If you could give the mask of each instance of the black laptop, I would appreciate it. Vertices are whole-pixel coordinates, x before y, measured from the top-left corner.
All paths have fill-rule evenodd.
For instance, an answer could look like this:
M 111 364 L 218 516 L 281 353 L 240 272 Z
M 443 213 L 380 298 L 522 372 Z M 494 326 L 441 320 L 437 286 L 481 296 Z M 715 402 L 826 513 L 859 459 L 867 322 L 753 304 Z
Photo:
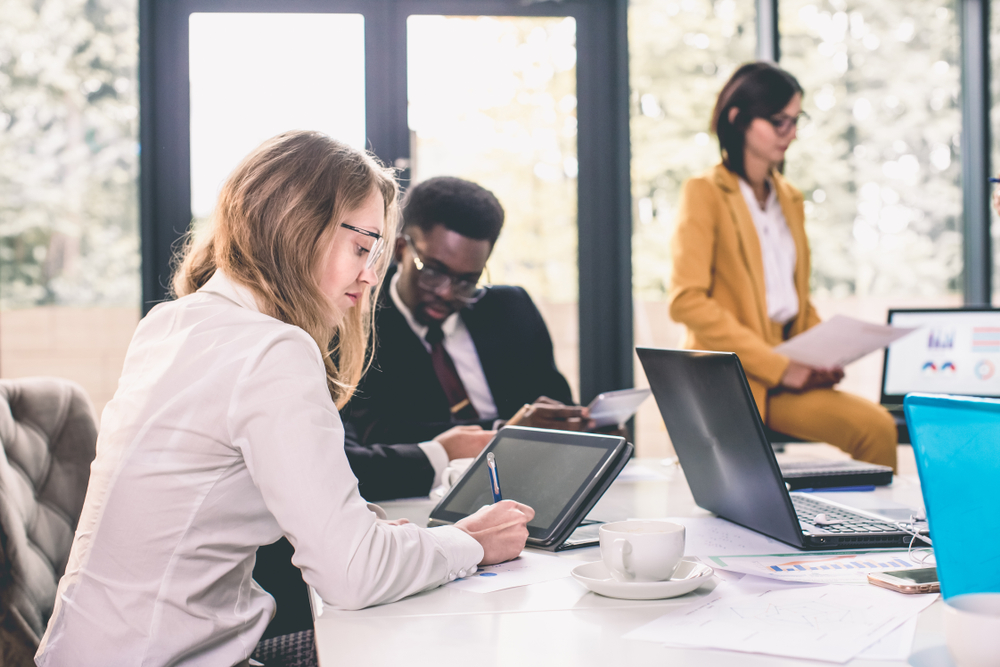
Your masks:
M 769 441 L 738 357 L 732 353 L 636 348 L 640 360 L 696 503 L 721 517 L 787 543 L 807 550 L 894 547 L 909 546 L 912 536 L 884 518 L 804 493 L 789 493 Z
M 989 308 L 892 309 L 888 311 L 888 323 L 894 326 L 919 328 L 916 332 L 897 341 L 887 348 L 884 358 L 880 403 L 902 422 L 904 395 L 914 392 L 1000 398 L 1000 310 Z

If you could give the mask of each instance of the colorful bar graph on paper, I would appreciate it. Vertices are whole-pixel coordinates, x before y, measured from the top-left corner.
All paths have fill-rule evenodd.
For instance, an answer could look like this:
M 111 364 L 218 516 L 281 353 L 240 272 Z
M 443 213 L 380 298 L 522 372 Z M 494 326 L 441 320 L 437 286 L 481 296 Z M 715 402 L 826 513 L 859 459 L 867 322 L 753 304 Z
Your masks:
M 786 581 L 838 584 L 865 584 L 870 573 L 918 567 L 917 563 L 907 551 L 852 551 L 823 554 L 780 554 L 761 556 L 713 556 L 706 559 L 712 566 L 725 570 Z
M 864 569 L 868 570 L 894 568 L 912 568 L 913 564 L 901 558 L 894 558 L 885 562 L 880 562 L 876 559 L 858 559 L 854 556 L 840 558 L 823 561 L 796 561 L 768 566 L 773 572 L 791 572 L 829 570 Z

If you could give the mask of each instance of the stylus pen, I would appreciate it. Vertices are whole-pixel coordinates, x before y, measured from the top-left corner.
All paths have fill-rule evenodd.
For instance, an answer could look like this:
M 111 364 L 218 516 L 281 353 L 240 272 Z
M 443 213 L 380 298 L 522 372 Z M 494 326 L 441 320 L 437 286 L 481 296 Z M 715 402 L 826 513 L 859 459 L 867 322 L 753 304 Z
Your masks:
M 496 464 L 494 452 L 489 452 L 487 455 L 487 465 L 490 481 L 490 488 L 494 503 L 501 501 L 503 499 L 499 483 L 498 471 Z

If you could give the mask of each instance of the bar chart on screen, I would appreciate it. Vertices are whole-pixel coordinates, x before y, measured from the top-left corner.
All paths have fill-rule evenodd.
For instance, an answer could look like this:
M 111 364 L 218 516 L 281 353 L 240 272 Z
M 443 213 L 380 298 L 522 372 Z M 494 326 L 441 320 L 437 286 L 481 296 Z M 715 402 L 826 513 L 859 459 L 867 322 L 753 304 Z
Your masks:
M 909 557 L 905 551 L 897 552 L 876 552 L 827 554 L 814 556 L 802 554 L 780 556 L 718 556 L 705 559 L 712 567 L 779 580 L 830 584 L 835 583 L 867 583 L 867 573 L 921 567 L 920 563 Z

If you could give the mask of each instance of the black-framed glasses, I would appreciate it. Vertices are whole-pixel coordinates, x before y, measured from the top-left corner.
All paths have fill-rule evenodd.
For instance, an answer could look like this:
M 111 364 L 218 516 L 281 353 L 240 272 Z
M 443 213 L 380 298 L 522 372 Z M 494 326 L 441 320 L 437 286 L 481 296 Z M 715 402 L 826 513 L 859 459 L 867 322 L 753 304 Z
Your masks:
M 805 111 L 802 111 L 795 116 L 791 116 L 783 114 L 779 114 L 766 118 L 766 119 L 774 128 L 779 135 L 787 135 L 803 121 L 808 121 L 810 117 Z
M 426 263 L 409 235 L 404 233 L 403 237 L 413 256 L 413 262 L 418 274 L 417 282 L 420 287 L 429 291 L 436 292 L 449 284 L 453 297 L 466 304 L 470 305 L 481 299 L 486 293 L 488 286 L 488 279 L 485 283 L 479 278 L 472 280 L 465 278 L 458 278 L 446 272 L 433 268 Z
M 366 269 L 372 269 L 384 250 L 386 244 L 384 237 L 380 234 L 367 230 L 343 223 L 339 226 L 368 237 L 375 238 L 375 242 L 370 249 L 367 249 L 368 253 L 366 260 Z

